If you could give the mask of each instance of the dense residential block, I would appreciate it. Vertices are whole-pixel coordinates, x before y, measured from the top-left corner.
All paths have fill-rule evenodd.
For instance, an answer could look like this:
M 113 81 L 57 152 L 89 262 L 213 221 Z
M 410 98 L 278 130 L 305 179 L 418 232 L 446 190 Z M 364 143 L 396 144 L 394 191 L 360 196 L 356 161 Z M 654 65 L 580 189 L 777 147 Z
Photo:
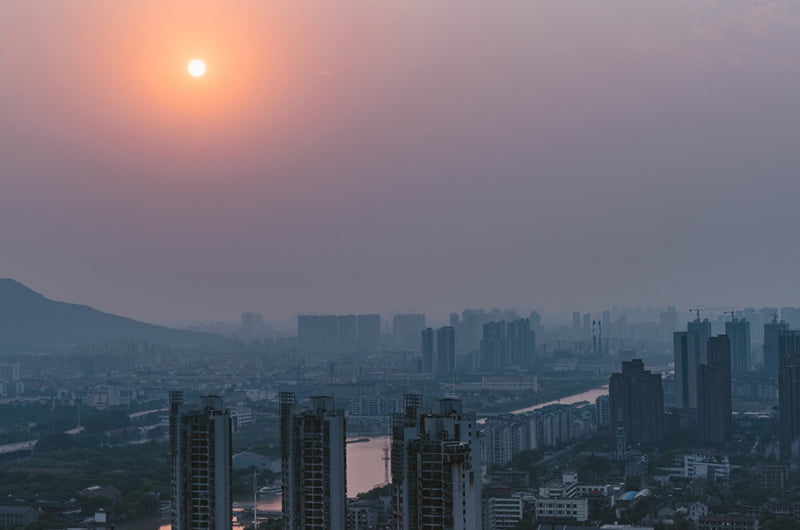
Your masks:
M 662 441 L 664 433 L 664 416 L 663 393 L 661 376 L 644 369 L 644 362 L 640 359 L 622 362 L 622 372 L 612 374 L 609 385 L 609 414 L 611 424 L 615 427 L 620 427 L 624 429 L 626 441 L 630 443 L 649 443 L 656 444 Z
M 172 528 L 176 530 L 230 530 L 232 522 L 231 487 L 231 467 L 232 457 L 231 434 L 232 427 L 229 412 L 223 408 L 222 398 L 215 396 L 202 396 L 199 406 L 183 404 L 183 392 L 170 392 L 170 438 L 169 442 L 172 473 Z
M 435 411 L 422 412 L 420 395 L 408 393 L 404 399 L 404 411 L 393 418 L 391 455 L 393 498 L 393 529 L 398 530 L 430 530 L 441 529 L 464 530 L 478 530 L 482 527 L 481 506 L 481 450 L 474 414 L 464 414 L 460 400 L 453 399 L 437 399 Z
M 295 394 L 291 392 L 281 392 L 279 397 L 281 433 L 281 447 L 282 509 L 285 530 L 305 529 L 314 530 L 345 530 L 347 518 L 345 423 L 344 411 L 335 409 L 334 398 L 326 396 L 310 397 L 307 408 L 299 409 L 295 402 Z

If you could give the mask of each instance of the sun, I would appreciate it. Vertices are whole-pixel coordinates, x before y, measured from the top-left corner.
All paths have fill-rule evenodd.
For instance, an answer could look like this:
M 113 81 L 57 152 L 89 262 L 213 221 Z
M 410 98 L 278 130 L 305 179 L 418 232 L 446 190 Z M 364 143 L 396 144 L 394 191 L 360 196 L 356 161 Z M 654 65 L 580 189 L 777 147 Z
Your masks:
M 196 77 L 200 77 L 204 75 L 206 71 L 206 66 L 205 62 L 200 59 L 194 59 L 188 63 L 188 71 L 191 76 Z

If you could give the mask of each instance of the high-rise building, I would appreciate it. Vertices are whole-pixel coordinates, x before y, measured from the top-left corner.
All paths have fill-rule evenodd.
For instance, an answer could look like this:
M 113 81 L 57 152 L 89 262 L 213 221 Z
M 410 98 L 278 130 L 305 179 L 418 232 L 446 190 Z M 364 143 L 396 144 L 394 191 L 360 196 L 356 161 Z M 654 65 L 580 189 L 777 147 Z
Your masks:
M 698 354 L 698 364 L 706 363 L 707 359 L 707 348 L 708 340 L 711 336 L 711 322 L 707 319 L 701 320 L 699 317 L 694 320 L 687 323 L 687 331 L 690 333 L 695 333 L 696 347 Z
M 660 328 L 661 336 L 667 338 L 673 334 L 677 330 L 678 324 L 678 315 L 675 306 L 669 306 L 666 310 L 660 314 Z
M 591 336 L 592 326 L 591 314 L 587 313 L 582 315 L 583 320 L 581 337 L 585 339 Z
M 537 336 L 541 336 L 543 330 L 542 325 L 542 318 L 540 313 L 536 311 L 530 312 L 530 326 L 531 328 Z
M 452 376 L 455 372 L 455 329 L 449 325 L 436 330 L 436 341 L 437 345 L 436 352 L 436 373 L 441 376 Z
M 423 373 L 433 373 L 435 364 L 435 334 L 433 328 L 424 328 L 421 333 L 422 370 Z
M 800 436 L 800 331 L 790 330 L 783 330 L 778 333 L 778 356 L 780 365 L 778 374 L 779 392 L 779 400 L 780 440 L 782 456 L 788 457 L 791 451 L 791 446 Z
M 182 391 L 169 391 L 169 450 L 171 469 L 171 518 L 172 528 L 178 528 L 178 522 L 179 513 L 177 509 L 182 501 L 179 501 L 179 495 L 183 490 L 183 480 L 178 478 L 178 460 L 177 460 L 179 440 L 179 425 L 178 420 L 181 407 L 184 401 L 184 395 Z
M 465 309 L 462 313 L 458 329 L 459 337 L 459 347 L 461 351 L 473 351 L 479 347 L 481 336 L 481 326 L 486 322 L 486 315 L 484 311 L 479 309 Z
M 610 423 L 610 412 L 609 395 L 600 395 L 595 402 L 595 422 L 598 429 L 607 429 Z
M 420 333 L 425 327 L 425 323 L 426 319 L 425 314 L 398 314 L 393 317 L 392 328 L 393 342 L 395 347 L 404 350 L 419 351 L 420 345 L 418 341 Z
M 314 530 L 346 530 L 346 432 L 344 411 L 335 409 L 334 398 L 326 396 L 310 397 L 307 409 L 299 410 L 295 402 L 295 393 L 282 391 L 279 396 L 281 436 L 281 448 L 282 508 L 285 530 L 307 529 Z
M 610 335 L 612 331 L 611 316 L 611 310 L 604 310 L 602 314 L 602 321 L 601 321 L 603 333 L 607 336 L 611 336 Z
M 508 323 L 506 331 L 508 358 L 511 365 L 521 367 L 534 365 L 536 361 L 536 334 L 531 328 L 530 319 L 513 320 Z
M 790 330 L 787 322 L 777 320 L 777 316 L 773 315 L 772 321 L 764 324 L 763 358 L 764 366 L 764 372 L 771 377 L 777 378 L 780 364 L 779 345 L 779 336 L 782 332 Z
M 630 361 L 622 361 L 622 372 L 611 374 L 609 386 L 609 410 L 610 422 L 614 427 L 624 427 L 626 440 L 633 443 L 661 443 L 664 433 L 664 415 L 663 392 L 661 376 L 644 369 L 644 365 L 642 359 L 634 359 Z
M 449 317 L 449 325 L 455 328 L 457 328 L 460 324 L 460 318 L 457 312 L 452 312 Z
M 231 416 L 223 407 L 222 399 L 217 396 L 202 396 L 200 406 L 183 405 L 183 392 L 170 392 L 170 413 L 169 442 L 172 477 L 172 528 L 176 530 L 230 530 L 232 526 L 231 479 L 232 448 L 231 441 Z
M 339 347 L 339 318 L 335 315 L 298 315 L 298 346 L 301 351 L 309 353 L 315 353 L 332 354 L 338 351 Z
M 737 375 L 743 374 L 751 370 L 750 356 L 751 352 L 750 322 L 743 318 L 735 318 L 725 323 L 725 334 L 730 338 L 731 354 L 731 370 L 732 374 Z
M 356 316 L 351 314 L 352 315 L 340 315 L 337 317 L 338 321 L 338 342 L 336 350 L 342 353 L 355 353 L 358 349 L 357 319 Z
M 241 326 L 240 330 L 243 337 L 247 339 L 253 339 L 261 336 L 265 330 L 265 324 L 261 313 L 253 312 L 246 312 L 241 314 Z
M 800 308 L 796 307 L 782 307 L 781 310 L 781 320 L 786 321 L 790 327 L 800 327 Z
M 787 330 L 779 331 L 778 336 L 778 354 L 779 362 L 783 365 L 783 359 L 787 358 L 791 358 L 796 356 L 800 356 L 800 330 Z
M 453 399 L 438 400 L 435 412 L 422 414 L 420 395 L 411 394 L 404 396 L 404 412 L 393 417 L 391 457 L 393 493 L 393 530 L 477 530 L 481 528 L 481 452 L 475 415 L 463 413 L 461 401 Z
M 574 338 L 579 338 L 581 334 L 581 314 L 578 310 L 572 313 L 572 330 Z
M 697 369 L 699 365 L 697 333 L 692 332 L 676 332 L 673 334 L 674 340 L 675 394 L 675 406 L 679 408 L 695 408 L 697 404 Z
M 732 400 L 731 393 L 731 354 L 732 346 L 730 338 L 725 335 L 709 338 L 707 352 L 708 356 L 707 363 L 701 364 L 698 369 L 698 424 L 700 441 L 715 444 L 722 444 L 730 437 L 731 431 Z
M 380 315 L 376 314 L 363 314 L 357 316 L 357 335 L 358 351 L 366 353 L 374 353 L 379 349 L 380 343 L 380 332 L 381 326 Z
M 483 370 L 496 370 L 504 368 L 508 366 L 506 332 L 506 324 L 504 320 L 499 322 L 488 322 L 483 325 L 483 334 L 480 343 L 480 368 Z

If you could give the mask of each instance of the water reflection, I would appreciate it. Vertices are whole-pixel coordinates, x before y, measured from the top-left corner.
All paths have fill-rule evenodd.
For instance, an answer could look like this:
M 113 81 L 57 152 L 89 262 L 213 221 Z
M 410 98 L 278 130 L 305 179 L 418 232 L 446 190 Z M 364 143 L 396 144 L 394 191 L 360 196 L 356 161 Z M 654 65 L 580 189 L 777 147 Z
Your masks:
M 358 439 L 354 438 L 347 439 L 351 442 L 346 445 L 347 459 L 347 497 L 354 497 L 358 494 L 365 492 L 385 484 L 384 448 L 388 441 L 388 436 L 380 436 L 363 441 L 351 443 Z M 259 511 L 281 511 L 281 494 L 271 494 L 269 495 L 259 495 L 258 507 Z M 248 509 L 252 508 L 252 499 L 243 500 L 237 504 Z

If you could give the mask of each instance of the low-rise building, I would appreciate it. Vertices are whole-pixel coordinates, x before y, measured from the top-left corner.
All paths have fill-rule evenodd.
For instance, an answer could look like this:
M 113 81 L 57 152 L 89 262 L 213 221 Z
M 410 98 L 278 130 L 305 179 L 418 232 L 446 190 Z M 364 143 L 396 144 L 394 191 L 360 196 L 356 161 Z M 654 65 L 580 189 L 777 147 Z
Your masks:
M 758 520 L 756 517 L 737 515 L 704 515 L 699 517 L 698 524 L 699 530 L 758 530 L 759 526 Z
M 535 502 L 536 516 L 536 520 L 548 520 L 561 519 L 574 520 L 580 522 L 584 522 L 588 520 L 589 512 L 588 498 L 537 498 Z
M 485 519 L 484 524 L 484 530 L 495 530 L 515 528 L 523 517 L 523 501 L 521 495 L 513 495 L 509 497 L 491 497 L 487 499 L 484 514 Z
M 16 506 L 2 505 L 0 508 L 0 528 L 24 526 L 31 524 L 39 519 L 40 511 L 30 506 Z
M 561 520 L 574 520 L 580 522 L 588 521 L 589 514 L 589 500 L 584 497 L 577 497 L 578 489 L 577 474 L 573 472 L 565 472 L 562 476 L 562 480 L 551 482 L 539 489 L 539 494 L 535 502 L 536 521 Z
M 689 506 L 688 511 L 689 518 L 695 521 L 698 521 L 700 517 L 708 514 L 708 507 L 704 502 L 697 501 Z
M 758 487 L 768 489 L 775 490 L 782 493 L 785 489 L 788 480 L 789 472 L 788 466 L 779 464 L 764 464 L 757 466 L 754 470 L 755 479 Z
M 698 454 L 682 455 L 679 461 L 682 467 L 665 468 L 673 476 L 677 476 L 687 478 L 702 478 L 710 480 L 726 480 L 730 478 L 731 465 L 727 456 L 722 456 L 716 457 L 708 455 Z

